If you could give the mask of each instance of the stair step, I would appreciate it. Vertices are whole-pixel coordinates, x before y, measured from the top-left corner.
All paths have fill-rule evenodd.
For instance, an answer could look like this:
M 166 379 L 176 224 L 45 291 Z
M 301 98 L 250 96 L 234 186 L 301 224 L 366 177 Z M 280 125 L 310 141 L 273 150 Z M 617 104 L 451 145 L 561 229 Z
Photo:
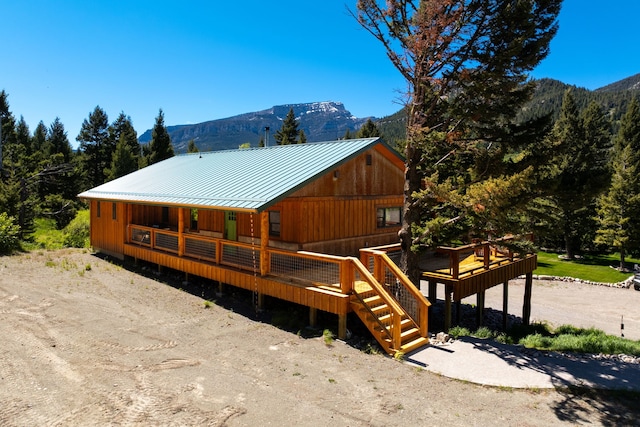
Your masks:
M 391 313 L 389 313 L 379 317 L 380 322 L 381 322 L 386 325 L 390 325 L 392 322 L 392 317 Z M 404 328 L 409 325 L 413 325 L 413 323 L 410 318 L 409 318 L 405 316 L 401 321 L 401 328 L 405 329 Z
M 363 298 L 364 303 L 368 306 L 370 307 L 381 304 L 384 304 L 384 301 L 379 295 L 375 294 L 374 295 L 369 297 Z
M 420 337 L 411 341 L 403 343 L 400 349 L 403 353 L 408 353 L 429 344 L 429 339 L 424 337 Z

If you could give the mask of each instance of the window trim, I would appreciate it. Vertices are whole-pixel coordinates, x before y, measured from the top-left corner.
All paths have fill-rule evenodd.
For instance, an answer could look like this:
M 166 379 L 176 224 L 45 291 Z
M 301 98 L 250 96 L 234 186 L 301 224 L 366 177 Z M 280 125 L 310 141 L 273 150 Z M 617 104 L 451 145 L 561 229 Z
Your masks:
M 281 237 L 281 212 L 278 210 L 269 211 L 269 237 Z
M 403 214 L 401 206 L 379 206 L 376 210 L 376 224 L 378 229 L 397 227 L 401 226 L 402 222 L 402 214 Z M 396 211 L 398 219 L 396 223 L 396 221 L 390 221 L 391 215 Z

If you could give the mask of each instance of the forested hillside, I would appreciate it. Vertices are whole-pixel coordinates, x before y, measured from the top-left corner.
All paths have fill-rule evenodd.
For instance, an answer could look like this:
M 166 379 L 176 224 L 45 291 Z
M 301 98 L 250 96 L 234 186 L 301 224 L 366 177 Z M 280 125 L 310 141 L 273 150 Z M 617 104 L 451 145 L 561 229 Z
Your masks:
M 595 90 L 590 90 L 571 85 L 552 79 L 545 78 L 536 81 L 537 87 L 534 97 L 523 109 L 519 119 L 525 121 L 535 117 L 540 117 L 546 114 L 551 114 L 554 121 L 558 119 L 564 94 L 567 89 L 571 88 L 578 110 L 584 110 L 591 101 L 596 101 L 610 116 L 613 128 L 612 133 L 617 130 L 621 117 L 626 111 L 631 98 L 640 96 L 640 73 L 630 77 Z M 404 139 L 406 130 L 404 126 L 406 115 L 402 109 L 395 114 L 380 119 L 376 122 L 387 142 L 391 143 Z

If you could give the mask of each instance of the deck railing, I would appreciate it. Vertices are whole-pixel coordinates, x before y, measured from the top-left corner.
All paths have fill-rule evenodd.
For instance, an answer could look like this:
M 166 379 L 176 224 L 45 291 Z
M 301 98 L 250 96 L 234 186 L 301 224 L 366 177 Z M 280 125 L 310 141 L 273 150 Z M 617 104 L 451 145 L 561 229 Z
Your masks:
M 437 247 L 436 254 L 447 257 L 449 262 L 448 274 L 451 278 L 456 279 L 511 262 L 520 255 L 515 253 L 504 244 L 517 239 L 532 239 L 533 235 L 527 235 L 523 236 L 509 236 L 489 241 L 483 241 L 456 247 Z M 461 261 L 472 256 L 475 262 L 466 265 L 462 265 Z
M 349 285 L 344 285 L 344 265 L 347 258 L 308 252 L 294 252 L 271 248 L 266 249 L 266 257 L 263 257 L 262 248 L 258 245 L 232 241 L 186 233 L 180 234 L 174 231 L 138 225 L 128 225 L 128 242 L 147 247 L 151 249 L 164 251 L 191 258 L 248 271 L 284 277 L 305 284 L 333 287 L 339 290 L 343 288 L 346 294 L 350 290 Z M 264 259 L 268 265 L 261 265 Z

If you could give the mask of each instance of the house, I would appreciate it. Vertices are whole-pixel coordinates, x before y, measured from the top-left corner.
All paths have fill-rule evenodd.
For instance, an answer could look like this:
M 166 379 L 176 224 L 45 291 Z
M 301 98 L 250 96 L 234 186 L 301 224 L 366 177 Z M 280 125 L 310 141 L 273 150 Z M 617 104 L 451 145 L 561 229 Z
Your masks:
M 338 315 L 338 336 L 345 337 L 347 313 L 355 311 L 388 353 L 407 352 L 426 343 L 428 301 L 399 270 L 384 252 L 372 248 L 397 243 L 403 201 L 404 161 L 398 153 L 378 138 L 349 140 L 179 155 L 81 193 L 79 197 L 89 202 L 91 227 L 90 238 L 93 249 L 121 259 L 128 257 L 253 291 L 260 302 L 264 294 L 310 307 L 310 322 L 314 322 L 319 309 Z

